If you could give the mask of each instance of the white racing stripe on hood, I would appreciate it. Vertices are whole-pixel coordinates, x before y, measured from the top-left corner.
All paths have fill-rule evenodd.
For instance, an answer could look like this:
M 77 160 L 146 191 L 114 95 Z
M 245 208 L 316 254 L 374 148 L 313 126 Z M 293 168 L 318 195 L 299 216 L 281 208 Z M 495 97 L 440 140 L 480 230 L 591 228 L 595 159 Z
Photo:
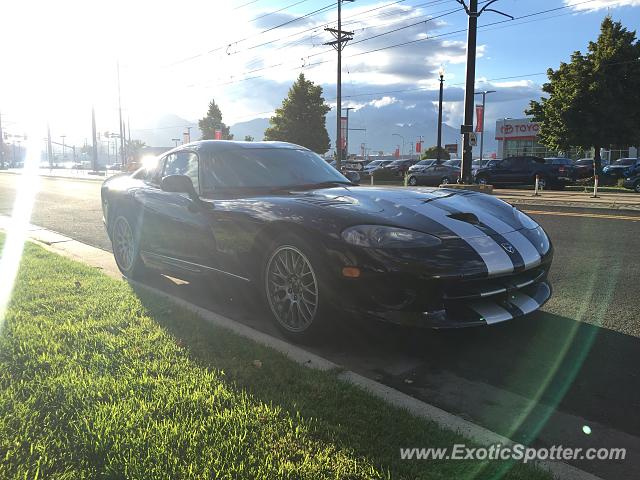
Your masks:
M 541 263 L 541 257 L 534 245 L 519 231 L 515 231 L 510 225 L 496 217 L 483 211 L 472 210 L 481 223 L 498 232 L 505 232 L 501 235 L 516 249 L 523 259 L 525 268 L 537 266 Z
M 450 213 L 431 204 L 423 203 L 424 204 L 407 207 L 434 220 L 450 230 L 466 242 L 472 247 L 482 259 L 485 262 L 489 276 L 509 273 L 513 271 L 514 267 L 513 263 L 509 256 L 497 242 L 481 230 L 469 223 L 454 219 L 448 216 Z
M 493 302 L 487 301 L 477 302 L 470 305 L 470 308 L 480 315 L 486 322 L 488 324 L 493 324 L 513 319 L 513 316 L 508 311 Z

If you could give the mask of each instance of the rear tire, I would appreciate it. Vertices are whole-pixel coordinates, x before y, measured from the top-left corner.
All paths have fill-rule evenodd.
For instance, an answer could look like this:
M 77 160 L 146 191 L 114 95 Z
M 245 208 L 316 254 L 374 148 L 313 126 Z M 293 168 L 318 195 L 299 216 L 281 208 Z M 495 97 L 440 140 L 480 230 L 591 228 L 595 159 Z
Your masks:
M 261 274 L 261 293 L 274 323 L 284 335 L 295 342 L 314 343 L 321 339 L 326 332 L 329 322 L 327 313 L 330 307 L 329 291 L 327 280 L 328 276 L 320 258 L 314 253 L 318 251 L 308 241 L 295 234 L 287 233 L 277 237 L 271 244 L 262 263 Z
M 135 225 L 128 216 L 120 214 L 116 214 L 111 226 L 111 236 L 113 253 L 117 265 L 122 274 L 127 278 L 138 279 L 142 278 L 148 272 L 140 256 L 140 235 Z
M 636 193 L 640 193 L 640 180 L 639 180 L 635 182 L 634 186 L 634 190 Z

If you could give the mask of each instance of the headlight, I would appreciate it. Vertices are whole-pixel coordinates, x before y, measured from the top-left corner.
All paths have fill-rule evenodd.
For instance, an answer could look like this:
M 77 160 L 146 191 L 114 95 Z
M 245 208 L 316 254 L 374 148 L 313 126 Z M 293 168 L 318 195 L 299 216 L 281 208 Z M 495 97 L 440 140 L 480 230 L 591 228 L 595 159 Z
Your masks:
M 539 225 L 532 219 L 527 215 L 514 207 L 514 213 L 517 219 L 522 226 L 527 229 L 533 229 L 538 228 Z
M 435 236 L 420 232 L 401 228 L 373 225 L 360 225 L 345 229 L 342 233 L 342 237 L 347 243 L 361 247 L 374 248 L 421 248 L 437 246 L 441 244 L 441 240 Z

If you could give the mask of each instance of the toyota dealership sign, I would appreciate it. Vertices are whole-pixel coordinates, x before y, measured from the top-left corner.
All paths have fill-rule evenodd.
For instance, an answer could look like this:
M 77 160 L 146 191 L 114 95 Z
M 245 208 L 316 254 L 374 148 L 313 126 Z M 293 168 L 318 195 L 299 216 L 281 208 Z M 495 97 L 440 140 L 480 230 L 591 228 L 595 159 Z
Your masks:
M 506 119 L 502 120 L 498 120 L 496 127 L 496 140 L 519 139 L 528 139 L 535 140 L 540 130 L 540 124 L 529 119 Z

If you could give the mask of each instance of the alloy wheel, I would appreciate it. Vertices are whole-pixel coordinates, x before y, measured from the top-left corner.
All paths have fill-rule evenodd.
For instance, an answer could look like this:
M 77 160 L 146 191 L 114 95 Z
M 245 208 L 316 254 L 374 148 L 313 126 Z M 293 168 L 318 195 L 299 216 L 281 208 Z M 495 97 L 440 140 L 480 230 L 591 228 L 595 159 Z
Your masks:
M 634 188 L 634 189 L 636 193 L 640 193 L 640 181 L 639 181 L 635 183 Z
M 113 243 L 114 255 L 117 262 L 124 271 L 129 271 L 133 265 L 135 257 L 135 245 L 133 232 L 129 223 L 126 218 L 120 216 L 115 220 L 113 228 Z
M 417 184 L 417 180 L 416 177 L 412 176 L 409 179 L 409 185 L 414 186 L 418 185 Z
M 284 328 L 292 332 L 302 332 L 309 328 L 314 321 L 318 307 L 318 283 L 315 273 L 309 260 L 297 247 L 286 245 L 276 249 L 268 260 L 266 267 L 265 286 L 269 305 L 279 324 Z
M 442 185 L 446 185 L 450 183 L 450 181 L 448 177 L 444 177 L 441 182 Z

